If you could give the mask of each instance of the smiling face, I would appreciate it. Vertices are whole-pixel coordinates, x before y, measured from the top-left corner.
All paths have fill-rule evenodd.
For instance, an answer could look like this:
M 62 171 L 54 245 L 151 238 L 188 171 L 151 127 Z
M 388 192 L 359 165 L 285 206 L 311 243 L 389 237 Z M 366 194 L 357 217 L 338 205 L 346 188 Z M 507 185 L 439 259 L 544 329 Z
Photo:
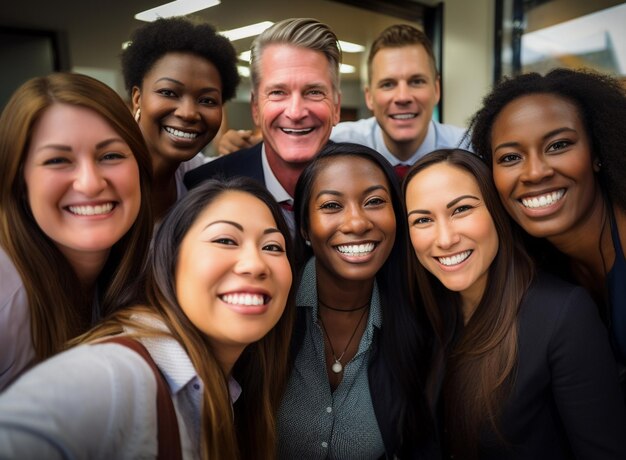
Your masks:
M 133 113 L 141 109 L 139 124 L 153 159 L 153 165 L 178 163 L 188 160 L 194 156 L 213 139 L 220 127 L 222 118 L 222 84 L 220 75 L 216 67 L 206 59 L 189 53 L 172 52 L 166 54 L 157 61 L 144 77 L 141 88 L 133 87 Z
M 316 256 L 318 283 L 325 279 L 356 280 L 373 280 L 375 276 L 389 256 L 395 240 L 396 223 L 388 181 L 382 170 L 373 162 L 356 156 L 333 157 L 324 161 L 312 184 L 310 201 L 308 205 L 309 227 L 306 236 L 310 241 L 313 252 Z
M 183 311 L 195 326 L 208 337 L 218 358 L 233 363 L 247 345 L 260 339 L 277 323 L 285 308 L 292 280 L 291 269 L 285 250 L 285 236 L 279 232 L 271 212 L 263 202 L 249 193 L 228 190 L 219 196 L 203 210 L 188 231 L 182 241 L 176 266 L 175 282 L 177 299 Z
M 256 125 L 261 127 L 267 155 L 270 165 L 281 164 L 287 166 L 309 162 L 322 148 L 328 141 L 332 128 L 339 120 L 339 96 L 333 90 L 330 65 L 323 52 L 282 44 L 276 44 L 265 47 L 260 60 L 260 80 L 252 99 L 252 113 Z
M 137 163 L 130 148 L 117 132 L 99 115 L 90 109 L 66 104 L 57 103 L 48 108 L 34 126 L 24 166 L 24 175 L 29 206 L 37 224 L 71 262 L 88 255 L 101 255 L 104 261 L 110 248 L 130 229 L 138 214 L 141 200 L 139 171 Z
M 505 106 L 495 119 L 492 127 L 493 177 L 501 199 L 509 214 L 530 234 L 537 237 L 552 237 L 566 233 L 582 223 L 602 197 L 594 175 L 590 141 L 576 105 L 566 100 L 550 94 L 534 94 L 517 98 Z
M 409 158 L 419 147 L 425 139 L 434 109 L 440 98 L 440 86 L 427 52 L 421 44 L 401 47 L 383 48 L 377 52 L 370 65 L 370 84 L 365 90 L 367 107 L 372 111 L 383 131 L 384 141 L 389 150 L 401 159 Z
M 475 307 L 481 299 L 485 289 L 489 269 L 498 251 L 499 241 L 496 229 L 475 178 L 468 172 L 458 167 L 445 163 L 437 163 L 423 169 L 410 179 L 406 189 L 406 202 L 410 236 L 412 244 L 419 262 L 447 288 L 461 294 L 465 304 Z

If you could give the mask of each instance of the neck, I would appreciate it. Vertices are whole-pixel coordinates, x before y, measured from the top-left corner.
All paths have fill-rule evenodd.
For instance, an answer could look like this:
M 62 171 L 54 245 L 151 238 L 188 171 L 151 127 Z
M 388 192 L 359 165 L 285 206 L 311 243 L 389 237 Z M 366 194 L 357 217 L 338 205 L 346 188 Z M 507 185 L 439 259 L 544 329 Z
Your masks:
M 152 155 L 153 173 L 153 177 L 151 189 L 151 203 L 155 221 L 160 221 L 170 207 L 176 202 L 177 196 L 175 173 L 180 163 L 171 163 Z
M 212 350 L 225 376 L 229 377 L 236 362 L 239 358 L 245 348 L 244 346 L 236 345 L 231 346 L 227 345 L 213 343 Z
M 317 293 L 318 299 L 325 304 L 333 307 L 334 309 L 347 311 L 354 310 L 356 314 L 360 314 L 361 310 L 355 310 L 366 304 L 369 305 L 373 291 L 374 279 L 353 281 L 341 279 L 331 276 L 324 270 L 320 270 L 319 263 L 316 258 Z M 333 311 L 332 309 L 321 308 L 325 310 Z
M 605 274 L 612 267 L 615 256 L 611 235 L 610 227 L 609 208 L 602 195 L 599 191 L 590 213 L 580 220 L 579 224 L 564 233 L 547 238 L 558 250 L 569 257 L 578 280 L 582 282 L 582 278 L 587 278 L 592 276 L 597 279 L 599 275 L 601 283 L 605 281 Z
M 297 182 L 302 172 L 308 164 L 308 162 L 293 163 L 284 161 L 279 156 L 267 151 L 270 147 L 266 145 L 266 155 L 270 168 L 278 181 L 288 194 L 292 197 L 295 195 L 295 190 Z
M 104 266 L 109 255 L 110 249 L 103 251 L 86 253 L 60 248 L 62 252 L 74 270 L 77 276 L 83 290 L 87 293 L 93 291 L 96 281 Z
M 402 162 L 409 160 L 421 146 L 426 136 L 426 132 L 422 133 L 419 137 L 405 142 L 398 142 L 391 139 L 383 132 L 383 139 L 386 146 L 395 157 Z

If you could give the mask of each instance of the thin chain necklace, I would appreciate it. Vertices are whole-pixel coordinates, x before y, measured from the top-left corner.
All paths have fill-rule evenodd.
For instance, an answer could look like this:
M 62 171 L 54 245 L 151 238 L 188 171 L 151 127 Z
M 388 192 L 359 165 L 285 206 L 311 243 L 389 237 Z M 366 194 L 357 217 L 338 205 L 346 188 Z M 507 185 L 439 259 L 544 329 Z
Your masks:
M 350 309 L 343 309 L 335 307 L 330 306 L 326 304 L 319 299 L 318 300 L 318 304 L 328 309 L 339 312 L 352 312 L 360 310 L 365 308 L 370 305 L 369 301 L 361 306 Z
M 334 373 L 337 374 L 341 373 L 343 370 L 343 366 L 341 360 L 345 354 L 349 346 L 355 335 L 358 328 L 364 317 L 367 311 L 368 310 L 364 309 L 358 322 L 346 346 L 340 356 L 338 358 L 336 355 L 329 335 L 324 324 L 322 317 L 318 314 L 322 328 L 328 340 L 331 350 L 331 352 L 335 362 L 332 364 L 331 368 Z

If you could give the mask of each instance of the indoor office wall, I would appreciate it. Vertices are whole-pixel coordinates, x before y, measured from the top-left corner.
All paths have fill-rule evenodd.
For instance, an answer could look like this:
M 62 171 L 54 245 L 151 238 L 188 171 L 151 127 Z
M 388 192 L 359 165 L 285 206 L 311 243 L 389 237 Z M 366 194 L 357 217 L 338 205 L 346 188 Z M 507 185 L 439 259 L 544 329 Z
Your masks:
M 33 77 L 50 73 L 61 69 L 60 51 L 57 37 L 52 32 L 23 30 L 0 27 L 0 66 L 2 70 L 0 74 L 0 110 L 4 107 L 13 92 L 25 81 Z
M 73 64 L 65 68 L 89 74 L 105 82 L 126 98 L 119 67 L 119 57 L 122 42 L 128 39 L 132 31 L 143 23 L 133 19 L 133 15 L 143 6 L 153 6 L 160 0 L 142 0 L 137 2 L 87 3 L 76 0 L 64 0 L 52 3 L 45 0 L 32 0 L 28 5 L 18 2 L 12 2 L 0 21 L 2 25 L 35 29 L 48 29 L 64 33 L 67 38 L 68 61 Z M 481 97 L 491 83 L 491 60 L 493 56 L 493 0 L 446 0 L 441 2 L 405 0 L 405 3 L 425 4 L 432 6 L 443 3 L 444 7 L 443 40 L 443 122 L 463 125 L 476 108 Z M 232 0 L 240 5 L 250 1 L 250 8 L 238 7 L 239 15 L 219 15 L 216 11 L 234 7 L 232 2 L 224 2 L 214 9 L 204 10 L 202 18 L 224 29 L 231 25 L 225 21 L 236 17 L 238 21 L 266 19 L 276 21 L 285 17 L 312 16 L 329 23 L 341 35 L 353 31 L 367 33 L 367 38 L 361 43 L 368 48 L 374 36 L 390 24 L 411 22 L 406 18 L 392 17 L 361 9 L 323 0 L 300 3 L 289 0 L 271 0 L 264 5 L 262 15 L 258 11 L 258 4 L 251 0 Z M 366 52 L 358 56 L 361 69 L 357 71 L 360 78 L 342 77 L 343 106 L 349 109 L 359 117 L 367 117 L 371 115 L 365 104 L 363 94 Z M 233 112 L 247 113 L 249 109 L 249 85 L 244 83 L 233 105 L 239 105 Z M 8 61 L 0 60 L 2 68 L 15 67 L 16 60 L 11 56 Z M 237 47 L 249 47 L 249 43 L 239 41 Z M 250 123 L 250 118 L 242 118 L 242 126 Z M 37 73 L 47 73 L 47 69 L 39 69 Z M 236 120 L 230 123 L 236 127 Z
M 482 99 L 492 86 L 494 37 L 495 0 L 445 0 L 444 6 L 443 61 L 443 86 L 445 90 L 444 107 L 444 122 L 466 128 L 469 119 L 480 106 Z

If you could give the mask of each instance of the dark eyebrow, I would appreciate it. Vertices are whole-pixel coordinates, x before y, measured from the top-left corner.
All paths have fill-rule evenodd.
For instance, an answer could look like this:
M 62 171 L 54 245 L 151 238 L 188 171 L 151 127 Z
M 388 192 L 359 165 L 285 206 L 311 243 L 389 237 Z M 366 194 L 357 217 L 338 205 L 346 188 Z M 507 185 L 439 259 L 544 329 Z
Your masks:
M 571 132 L 576 133 L 575 129 L 567 127 L 562 127 L 551 131 L 542 136 L 542 140 L 546 141 L 545 140 L 549 138 L 564 132 Z M 494 148 L 494 152 L 501 148 L 510 147 L 519 147 L 521 143 L 517 142 L 506 142 L 501 144 L 500 144 Z
M 322 195 L 329 194 L 335 196 L 342 196 L 343 194 L 337 191 L 333 190 L 320 190 L 318 194 L 315 197 L 316 199 L 320 197 Z
M 217 220 L 206 225 L 203 230 L 211 226 L 218 224 L 226 224 L 234 226 L 236 228 L 241 231 L 245 231 L 242 225 L 238 223 L 232 221 L 224 220 Z M 274 227 L 269 227 L 263 231 L 263 234 L 281 233 L 280 230 Z
M 407 215 L 407 217 L 411 216 L 413 214 L 422 214 L 426 215 L 431 214 L 431 212 L 427 210 L 423 210 L 417 209 L 410 211 Z
M 369 187 L 364 190 L 363 195 L 365 195 L 374 191 L 378 190 L 382 190 L 388 193 L 389 193 L 388 189 L 384 185 L 378 184 Z M 315 199 L 319 198 L 321 195 L 328 194 L 335 196 L 341 196 L 345 195 L 341 192 L 334 190 L 320 190 L 318 194 L 315 197 Z
M 481 199 L 477 197 L 472 195 L 462 195 L 453 200 L 446 205 L 446 209 L 447 207 L 448 209 L 456 204 L 460 201 L 467 198 L 471 198 L 476 200 L 478 201 Z
M 156 83 L 158 83 L 162 81 L 168 81 L 175 84 L 182 86 L 186 86 L 183 83 L 175 79 L 168 77 L 163 77 L 156 80 Z
M 167 81 L 180 86 L 185 87 L 186 85 L 182 82 L 172 78 L 168 77 L 163 77 L 155 81 L 158 83 L 162 81 Z M 198 91 L 202 93 L 207 92 L 221 92 L 221 89 L 214 87 L 206 87 L 201 89 Z
M 45 150 L 46 149 L 51 149 L 64 151 L 71 152 L 71 147 L 67 145 L 55 144 L 47 144 L 38 148 L 37 151 Z
M 37 151 L 47 149 L 51 149 L 63 151 L 70 152 L 72 151 L 72 147 L 68 145 L 56 144 L 47 144 L 38 148 Z M 112 143 L 118 142 L 126 144 L 124 140 L 118 137 L 114 138 L 106 139 L 96 144 L 96 149 L 101 149 L 108 146 Z
M 379 184 L 368 187 L 364 192 L 364 194 L 367 194 L 377 190 L 382 190 L 388 193 L 387 187 L 386 187 L 383 185 Z
M 203 230 L 211 226 L 218 224 L 226 224 L 231 225 L 238 229 L 238 230 L 243 231 L 243 226 L 235 222 L 226 220 L 217 220 L 206 225 Z
M 113 143 L 119 142 L 120 143 L 126 144 L 126 143 L 123 139 L 119 138 L 111 138 L 102 141 L 97 144 L 96 145 L 96 149 L 101 149 L 106 147 Z

